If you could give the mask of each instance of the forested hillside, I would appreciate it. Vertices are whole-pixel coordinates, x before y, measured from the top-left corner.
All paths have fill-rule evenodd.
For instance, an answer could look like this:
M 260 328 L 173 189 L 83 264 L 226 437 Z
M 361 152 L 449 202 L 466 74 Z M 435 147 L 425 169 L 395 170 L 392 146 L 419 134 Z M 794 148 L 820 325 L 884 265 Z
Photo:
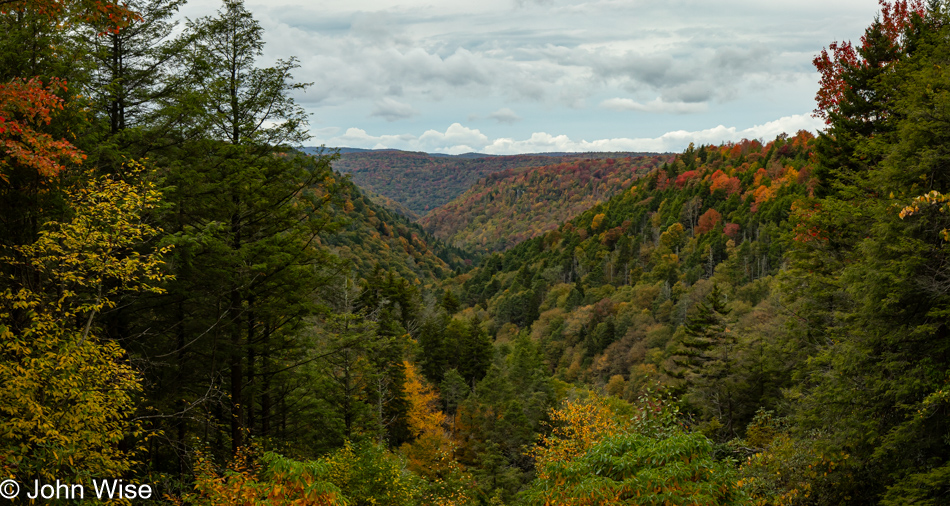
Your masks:
M 348 181 L 343 183 L 347 203 L 334 218 L 343 226 L 333 234 L 327 234 L 319 238 L 321 243 L 331 246 L 332 253 L 347 261 L 356 276 L 367 277 L 378 266 L 384 270 L 397 272 L 404 279 L 430 282 L 451 274 L 457 269 L 467 269 L 476 256 L 466 250 L 450 246 L 425 232 L 420 225 L 413 223 L 403 215 L 377 204 L 374 199 Z
M 402 204 L 390 198 L 362 187 L 361 190 L 370 200 L 383 207 L 389 209 L 398 213 L 414 222 L 418 220 L 421 217 Z
M 451 244 L 479 252 L 499 251 L 558 227 L 562 223 L 630 186 L 641 175 L 670 157 L 658 155 L 649 157 L 623 158 L 581 159 L 533 168 L 510 169 L 492 174 L 478 181 L 456 199 L 433 210 L 420 220 L 420 224 L 429 232 Z
M 176 0 L 136 0 L 120 6 L 89 0 L 0 2 L 0 437 L 0 496 L 24 503 L 39 484 L 82 486 L 89 502 L 96 480 L 120 480 L 142 494 L 134 502 L 179 504 L 532 505 L 586 504 L 781 505 L 947 504 L 950 497 L 950 344 L 947 317 L 950 312 L 950 6 L 945 2 L 886 2 L 858 45 L 835 44 L 814 58 L 821 82 L 816 112 L 828 124 L 822 132 L 690 147 L 676 156 L 627 160 L 625 156 L 515 157 L 459 160 L 400 153 L 369 153 L 363 172 L 388 155 L 419 172 L 407 197 L 419 212 L 447 172 L 458 177 L 442 186 L 461 195 L 486 159 L 504 197 L 533 185 L 539 199 L 585 182 L 605 200 L 536 236 L 484 257 L 430 238 L 419 226 L 376 203 L 336 169 L 334 156 L 301 154 L 309 137 L 305 111 L 294 102 L 296 59 L 262 66 L 264 31 L 240 0 L 226 0 L 215 14 L 175 27 Z M 483 190 L 472 190 L 466 214 L 487 198 L 496 230 L 520 230 Z M 552 206 L 571 215 L 585 198 L 579 193 Z M 535 220 L 555 218 L 519 208 Z
M 539 155 L 485 156 L 473 158 L 465 155 L 450 156 L 392 150 L 345 153 L 333 164 L 334 169 L 350 176 L 353 182 L 362 187 L 385 196 L 405 206 L 412 212 L 420 216 L 456 198 L 481 178 L 493 173 L 510 169 L 548 165 L 563 160 L 582 158 L 604 158 L 614 155 L 610 153 L 560 154 L 556 156 Z M 637 156 L 633 152 L 615 156 Z
M 793 349 L 786 326 L 790 315 L 778 298 L 775 280 L 790 245 L 792 202 L 808 197 L 814 188 L 813 136 L 802 131 L 794 137 L 777 139 L 763 146 L 758 141 L 688 150 L 640 179 L 634 187 L 589 210 L 559 228 L 482 261 L 482 266 L 458 278 L 454 295 L 482 319 L 484 328 L 500 343 L 529 339 L 536 345 L 544 372 L 567 384 L 586 384 L 631 402 L 661 392 L 677 396 L 695 429 L 723 447 L 716 451 L 734 453 L 727 444 L 740 440 L 759 410 L 773 410 L 781 404 L 781 389 L 791 386 L 790 365 L 805 358 Z M 424 357 L 423 370 L 435 369 L 442 344 L 438 337 L 420 339 Z

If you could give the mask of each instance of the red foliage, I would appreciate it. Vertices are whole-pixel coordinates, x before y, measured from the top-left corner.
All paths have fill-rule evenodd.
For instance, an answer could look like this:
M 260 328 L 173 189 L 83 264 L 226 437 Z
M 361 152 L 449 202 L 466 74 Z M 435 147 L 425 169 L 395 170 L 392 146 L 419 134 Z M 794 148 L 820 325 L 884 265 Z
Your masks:
M 6 84 L 0 84 L 0 148 L 7 157 L 19 165 L 34 168 L 41 175 L 47 177 L 55 176 L 64 168 L 62 163 L 81 163 L 86 156 L 65 140 L 57 140 L 48 134 L 38 131 L 36 127 L 50 124 L 54 111 L 63 109 L 63 101 L 54 93 L 66 90 L 65 82 L 53 78 L 45 88 L 37 77 L 26 81 L 17 78 Z M 9 164 L 11 160 L 0 160 L 0 179 L 7 179 L 3 171 Z
M 829 113 L 836 111 L 847 87 L 844 76 L 848 69 L 864 67 L 868 63 L 862 59 L 850 41 L 842 42 L 835 41 L 812 60 L 821 77 L 819 90 L 816 95 L 817 108 L 813 112 L 814 116 L 824 119 L 827 124 L 831 123 Z M 924 0 L 898 0 L 892 3 L 880 0 L 881 10 L 880 26 L 884 34 L 894 46 L 900 48 L 903 31 L 909 24 L 912 14 L 923 16 L 926 12 Z M 862 48 L 867 48 L 870 43 L 866 35 L 861 38 Z
M 730 159 L 731 158 L 737 158 L 742 155 L 742 146 L 739 144 L 735 144 L 732 148 L 729 154 Z
M 804 166 L 799 172 L 796 181 L 797 184 L 805 184 L 808 180 L 812 169 L 808 166 Z
M 611 246 L 617 242 L 622 235 L 623 231 L 623 227 L 615 227 L 605 232 L 602 236 L 601 243 L 607 246 Z
M 793 240 L 804 243 L 810 242 L 815 240 L 824 241 L 828 241 L 828 232 L 824 230 L 816 223 L 818 214 L 822 211 L 819 203 L 808 203 L 804 201 L 797 201 L 792 204 L 792 213 L 795 218 L 795 225 L 793 229 L 794 236 Z
M 722 217 L 720 213 L 711 207 L 699 218 L 696 230 L 697 235 L 705 233 L 711 230 L 721 221 Z
M 0 14 L 29 11 L 48 18 L 55 22 L 60 22 L 70 18 L 102 28 L 100 35 L 107 33 L 116 33 L 131 22 L 143 19 L 122 2 L 107 2 L 100 0 L 7 0 L 0 2 Z
M 737 235 L 740 230 L 740 226 L 735 223 L 725 223 L 723 230 L 724 234 L 733 239 L 735 239 Z
M 695 170 L 691 170 L 683 173 L 678 176 L 675 181 L 677 188 L 682 189 L 686 184 L 689 180 L 694 179 L 699 177 L 699 172 Z
M 796 134 L 792 139 L 792 143 L 795 148 L 800 149 L 805 149 L 808 145 L 809 142 L 815 139 L 815 136 L 810 131 L 804 130 L 799 130 Z

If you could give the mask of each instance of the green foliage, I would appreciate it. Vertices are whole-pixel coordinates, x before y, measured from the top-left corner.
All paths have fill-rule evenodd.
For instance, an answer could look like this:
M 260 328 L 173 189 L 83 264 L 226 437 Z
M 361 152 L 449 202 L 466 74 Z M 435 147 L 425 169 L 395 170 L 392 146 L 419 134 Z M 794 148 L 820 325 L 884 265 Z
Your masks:
M 329 479 L 334 468 L 330 462 L 299 462 L 271 452 L 265 452 L 260 456 L 258 448 L 242 448 L 224 469 L 217 469 L 211 460 L 198 451 L 195 465 L 196 483 L 193 491 L 180 498 L 170 497 L 176 503 L 207 505 L 228 504 L 234 505 L 261 503 L 292 506 L 332 506 L 349 504 L 342 495 L 339 488 Z
M 340 489 L 348 504 L 359 505 L 386 505 L 399 506 L 416 503 L 413 499 L 417 491 L 418 483 L 413 476 L 404 472 L 404 466 L 399 457 L 386 451 L 383 446 L 368 442 L 348 443 L 325 458 L 330 467 L 329 480 Z
M 946 417 L 930 418 L 926 424 L 918 417 L 926 401 L 946 386 L 946 292 L 933 281 L 945 278 L 946 249 L 940 234 L 945 220 L 925 212 L 901 221 L 898 211 L 915 197 L 930 190 L 945 193 L 948 182 L 933 169 L 946 155 L 931 145 L 944 135 L 941 90 L 945 85 L 947 14 L 944 5 L 934 2 L 925 13 L 921 4 L 900 16 L 896 11 L 884 11 L 893 27 L 877 21 L 866 30 L 865 41 L 855 60 L 840 67 L 846 88 L 838 107 L 828 111 L 829 130 L 819 137 L 819 159 L 827 177 L 818 198 L 798 205 L 796 239 L 786 280 L 790 298 L 800 316 L 794 331 L 811 356 L 794 393 L 794 422 L 801 432 L 813 431 L 819 435 L 814 444 L 825 453 L 849 454 L 848 464 L 834 469 L 832 484 L 813 485 L 813 495 L 828 503 L 869 504 L 885 499 L 892 503 L 934 500 L 946 491 L 931 481 L 947 463 Z
M 735 483 L 735 471 L 730 462 L 716 462 L 713 457 L 713 443 L 700 434 L 685 432 L 676 422 L 675 415 L 662 401 L 642 399 L 634 406 L 615 403 L 611 405 L 595 397 L 586 402 L 566 403 L 554 416 L 567 424 L 551 438 L 546 439 L 538 451 L 540 459 L 538 477 L 523 495 L 525 504 L 747 504 L 746 494 Z M 570 451 L 571 445 L 580 445 Z
M 178 0 L 132 3 L 142 14 L 86 1 L 19 0 L 2 8 L 0 117 L 0 470 L 19 479 L 128 477 L 147 472 L 195 490 L 180 499 L 195 503 L 495 504 L 523 499 L 529 503 L 864 504 L 942 504 L 948 492 L 948 331 L 950 150 L 950 16 L 945 2 L 886 2 L 858 47 L 840 43 L 815 59 L 822 79 L 818 114 L 829 122 L 825 132 L 689 148 L 681 154 L 638 158 L 606 155 L 443 157 L 394 152 L 306 156 L 293 149 L 307 139 L 306 117 L 290 95 L 306 86 L 293 80 L 294 58 L 262 68 L 263 30 L 239 0 L 227 0 L 216 15 L 173 28 Z M 448 245 L 374 201 L 418 214 L 460 197 L 424 220 Z M 125 160 L 147 156 L 165 199 Z M 253 450 L 252 440 L 296 457 Z M 197 434 L 214 455 L 193 453 Z M 675 404 L 657 400 L 656 392 L 680 395 Z M 370 189 L 366 194 L 330 165 Z M 497 253 L 480 258 L 460 247 Z M 739 471 L 725 455 L 743 458 Z
M 388 270 L 394 270 L 407 279 L 417 279 L 421 282 L 429 283 L 450 275 L 453 269 L 466 269 L 476 256 L 451 246 L 425 232 L 420 226 L 397 214 L 375 203 L 347 179 L 340 183 L 340 192 L 348 203 L 336 214 L 336 218 L 343 222 L 343 226 L 334 234 L 321 237 L 321 241 L 333 248 L 336 254 L 353 266 L 359 276 L 369 277 L 377 264 Z

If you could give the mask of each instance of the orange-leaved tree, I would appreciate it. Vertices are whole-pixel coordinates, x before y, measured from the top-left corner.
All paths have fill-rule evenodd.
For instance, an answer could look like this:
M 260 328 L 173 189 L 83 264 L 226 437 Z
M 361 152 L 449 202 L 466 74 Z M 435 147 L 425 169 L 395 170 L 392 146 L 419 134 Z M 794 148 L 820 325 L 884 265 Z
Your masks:
M 446 429 L 446 415 L 441 411 L 439 395 L 426 381 L 415 365 L 408 361 L 404 362 L 406 374 L 405 389 L 409 403 L 408 416 L 409 429 L 414 439 L 410 442 L 404 443 L 400 449 L 407 459 L 407 468 L 427 481 L 421 492 L 422 503 L 445 506 L 452 505 L 474 504 L 478 503 L 471 492 L 474 487 L 473 479 L 454 458 L 456 444 Z
M 330 465 L 325 461 L 299 462 L 271 452 L 256 455 L 257 448 L 244 446 L 240 448 L 226 469 L 219 469 L 204 454 L 199 452 L 194 466 L 196 477 L 195 491 L 181 497 L 166 497 L 177 504 L 247 506 L 266 504 L 278 506 L 330 506 L 347 504 L 338 487 L 328 480 Z
M 42 127 L 51 123 L 55 111 L 63 109 L 64 102 L 61 96 L 67 91 L 66 82 L 54 76 L 26 76 L 20 75 L 5 83 L 0 83 L 0 178 L 7 183 L 10 164 L 17 164 L 35 169 L 42 177 L 56 176 L 64 167 L 64 163 L 81 163 L 82 155 L 71 143 L 64 139 L 57 139 L 42 131 Z M 17 16 L 26 13 L 46 19 L 52 24 L 59 27 L 79 23 L 87 23 L 102 27 L 108 31 L 118 31 L 134 19 L 138 19 L 138 15 L 117 2 L 107 2 L 99 0 L 0 0 L 0 16 Z
M 42 177 L 53 177 L 63 170 L 66 163 L 80 164 L 84 156 L 66 140 L 53 138 L 50 134 L 42 132 L 40 128 L 51 123 L 54 112 L 63 109 L 63 100 L 55 94 L 66 89 L 65 82 L 53 78 L 45 87 L 37 77 L 27 80 L 17 79 L 5 84 L 0 84 L 0 148 L 6 153 L 6 158 L 0 158 L 0 179 L 9 183 L 8 169 L 11 164 L 17 164 L 34 169 Z

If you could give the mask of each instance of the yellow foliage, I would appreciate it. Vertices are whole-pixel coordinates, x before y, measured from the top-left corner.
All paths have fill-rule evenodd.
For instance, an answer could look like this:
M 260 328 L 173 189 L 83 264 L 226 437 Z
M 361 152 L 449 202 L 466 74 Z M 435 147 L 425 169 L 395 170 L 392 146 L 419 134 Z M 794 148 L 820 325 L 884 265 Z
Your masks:
M 910 205 L 904 207 L 899 213 L 899 217 L 903 219 L 909 216 L 919 213 L 922 205 L 933 206 L 941 204 L 938 208 L 940 212 L 944 213 L 950 210 L 950 195 L 945 195 L 935 190 L 926 194 L 916 197 Z M 943 229 L 940 233 L 944 241 L 950 242 L 950 229 Z
M 623 375 L 612 375 L 605 387 L 605 392 L 609 395 L 617 397 L 622 397 L 626 386 L 626 382 Z
M 131 469 L 133 451 L 121 450 L 118 443 L 131 434 L 138 434 L 141 428 L 129 419 L 134 407 L 132 396 L 142 388 L 118 343 L 98 339 L 93 324 L 96 315 L 115 306 L 117 297 L 131 291 L 161 293 L 158 283 L 167 278 L 162 272 L 162 255 L 168 248 L 142 254 L 134 249 L 160 232 L 143 221 L 144 213 L 158 205 L 159 194 L 151 183 L 131 184 L 110 178 L 92 179 L 85 187 L 66 192 L 73 215 L 69 221 L 46 223 L 37 242 L 15 248 L 15 257 L 0 258 L 25 275 L 8 279 L 10 288 L 0 294 L 0 416 L 5 420 L 0 445 L 0 461 L 5 475 L 24 478 L 67 479 L 81 476 L 102 478 L 118 476 Z M 130 175 L 141 167 L 131 164 Z
M 785 174 L 782 179 L 783 184 L 792 184 L 796 183 L 799 175 L 799 171 L 790 166 L 785 169 Z
M 754 200 L 755 204 L 759 204 L 767 201 L 773 197 L 773 193 L 770 188 L 763 185 L 761 185 L 753 192 Z
M 426 478 L 433 479 L 447 474 L 455 463 L 451 458 L 454 448 L 454 443 L 445 428 L 446 417 L 439 408 L 440 403 L 438 395 L 425 381 L 414 364 L 405 361 L 406 378 L 405 389 L 409 405 L 407 416 L 409 428 L 416 440 L 402 446 L 401 451 L 407 457 L 409 469 Z
M 546 474 L 550 464 L 557 463 L 566 463 L 582 455 L 605 436 L 620 434 L 625 429 L 617 420 L 612 411 L 603 398 L 593 395 L 587 400 L 565 400 L 561 407 L 551 412 L 551 422 L 553 429 L 550 435 L 541 437 L 539 444 L 532 449 L 530 453 L 535 459 L 539 477 L 543 479 L 551 478 Z
M 755 505 L 767 506 L 790 506 L 811 504 L 810 498 L 816 487 L 826 488 L 834 488 L 836 484 L 828 474 L 848 460 L 848 454 L 822 455 L 807 441 L 793 440 L 788 434 L 771 431 L 766 427 L 761 427 L 751 435 L 760 443 L 768 440 L 765 450 L 755 454 L 747 459 L 740 469 L 741 478 L 736 485 L 742 487 L 749 493 Z
M 595 215 L 592 221 L 591 226 L 591 230 L 595 231 L 599 230 L 602 225 L 605 218 L 604 212 L 599 214 Z
M 414 437 L 419 437 L 425 435 L 436 436 L 446 434 L 443 425 L 446 417 L 439 409 L 439 396 L 427 383 L 421 375 L 415 365 L 407 361 L 403 361 L 406 373 L 405 391 L 409 402 L 409 407 L 407 415 L 409 428 Z

